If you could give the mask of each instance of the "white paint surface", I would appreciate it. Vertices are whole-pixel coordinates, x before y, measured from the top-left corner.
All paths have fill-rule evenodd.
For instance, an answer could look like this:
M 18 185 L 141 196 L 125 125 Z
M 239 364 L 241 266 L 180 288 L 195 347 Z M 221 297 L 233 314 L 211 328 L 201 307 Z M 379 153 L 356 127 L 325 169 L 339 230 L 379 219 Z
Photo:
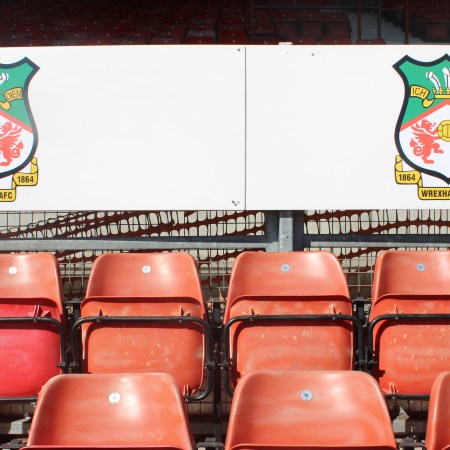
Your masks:
M 394 133 L 404 96 L 404 84 L 393 65 L 406 55 L 421 61 L 432 61 L 446 54 L 448 46 L 427 46 L 153 46 L 0 48 L 0 63 L 12 63 L 27 57 L 41 68 L 30 82 L 30 103 L 39 134 L 38 149 L 39 184 L 32 187 L 18 186 L 16 202 L 0 204 L 2 210 L 171 210 L 236 209 L 259 210 L 429 208 L 448 208 L 448 201 L 422 201 L 417 196 L 417 185 L 396 185 L 394 171 L 396 150 Z

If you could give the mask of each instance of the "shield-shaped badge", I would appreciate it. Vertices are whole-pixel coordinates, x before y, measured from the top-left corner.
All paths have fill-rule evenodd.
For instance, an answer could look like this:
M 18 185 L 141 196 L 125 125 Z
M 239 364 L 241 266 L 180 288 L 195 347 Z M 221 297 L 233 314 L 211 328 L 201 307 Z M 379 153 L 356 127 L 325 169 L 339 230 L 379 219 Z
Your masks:
M 400 184 L 417 184 L 419 189 L 418 196 L 422 199 L 450 199 L 450 188 L 441 186 L 450 183 L 450 58 L 447 54 L 437 60 L 430 62 L 422 62 L 406 56 L 396 63 L 394 67 L 401 77 L 405 86 L 405 97 L 396 127 L 395 140 L 399 155 L 396 162 L 396 181 Z M 428 185 L 424 189 L 424 180 L 426 176 Z M 406 171 L 403 162 L 407 165 Z
M 15 201 L 17 186 L 32 186 L 37 184 L 37 161 L 34 156 L 37 148 L 38 138 L 36 126 L 31 112 L 28 95 L 30 81 L 39 68 L 27 57 L 15 63 L 9 64 L 0 64 L 0 181 L 1 185 L 0 194 L 0 201 Z M 20 172 L 23 168 L 26 172 Z

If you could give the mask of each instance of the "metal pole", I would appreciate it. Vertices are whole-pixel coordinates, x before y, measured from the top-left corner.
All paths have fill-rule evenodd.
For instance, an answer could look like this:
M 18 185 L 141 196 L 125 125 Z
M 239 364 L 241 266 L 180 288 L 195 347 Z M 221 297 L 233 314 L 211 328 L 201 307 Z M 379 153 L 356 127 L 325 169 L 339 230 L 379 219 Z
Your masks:
M 362 26 L 361 7 L 361 0 L 358 0 L 357 20 L 358 26 L 358 39 L 359 41 L 362 37 Z
M 255 29 L 254 22 L 254 0 L 250 0 L 250 42 L 253 43 L 254 41 L 254 27 Z
M 265 219 L 265 231 L 267 244 L 266 249 L 267 252 L 275 252 L 279 250 L 279 220 L 278 213 L 274 211 L 267 211 Z
M 405 0 L 404 5 L 404 9 L 405 25 L 404 23 L 405 29 L 405 44 L 409 44 L 409 36 L 410 20 L 409 1 L 410 0 Z
M 382 1 L 380 0 L 378 0 L 377 17 L 377 38 L 381 38 L 382 36 L 382 29 L 381 25 L 382 21 Z
M 293 211 L 279 211 L 279 251 L 285 251 L 283 252 L 293 251 L 294 243 L 293 234 L 294 236 L 294 216 Z
M 305 214 L 305 211 L 302 210 L 294 212 L 294 237 L 293 235 L 294 242 L 293 247 L 294 245 L 294 250 L 298 250 L 303 251 L 305 248 L 305 222 L 304 218 Z

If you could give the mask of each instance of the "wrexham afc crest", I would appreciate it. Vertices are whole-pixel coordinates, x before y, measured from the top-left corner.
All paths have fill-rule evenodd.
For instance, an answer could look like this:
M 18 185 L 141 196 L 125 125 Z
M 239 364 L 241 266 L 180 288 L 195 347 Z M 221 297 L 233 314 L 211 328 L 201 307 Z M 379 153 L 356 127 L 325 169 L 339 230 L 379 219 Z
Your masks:
M 0 201 L 12 202 L 16 200 L 16 191 L 18 186 L 36 186 L 38 179 L 37 160 L 35 156 L 38 140 L 37 131 L 28 100 L 28 90 L 31 79 L 39 69 L 28 57 L 12 64 L 0 64 Z

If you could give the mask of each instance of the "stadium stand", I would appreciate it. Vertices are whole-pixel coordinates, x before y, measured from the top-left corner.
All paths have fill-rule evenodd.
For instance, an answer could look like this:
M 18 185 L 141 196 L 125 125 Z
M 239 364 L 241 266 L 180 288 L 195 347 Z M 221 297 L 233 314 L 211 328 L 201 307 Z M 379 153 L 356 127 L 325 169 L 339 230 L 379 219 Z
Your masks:
M 138 312 L 132 311 L 141 320 L 168 313 L 165 317 L 196 317 L 204 321 L 208 316 L 213 325 L 216 345 L 220 342 L 219 334 L 225 309 L 233 310 L 232 299 L 236 296 L 238 306 L 250 301 L 236 294 L 236 285 L 233 279 L 229 289 L 231 267 L 238 257 L 237 266 L 249 256 L 243 251 L 256 249 L 251 245 L 258 238 L 266 237 L 271 233 L 268 225 L 271 220 L 271 213 L 259 211 L 112 211 L 72 211 L 34 212 L 30 211 L 8 212 L 2 211 L 0 215 L 0 236 L 5 241 L 13 241 L 19 250 L 35 251 L 33 240 L 48 239 L 56 242 L 47 244 L 61 268 L 65 302 L 60 290 L 59 295 L 39 294 L 47 302 L 44 307 L 28 311 L 28 302 L 17 308 L 20 314 L 47 314 L 51 310 L 51 317 L 60 324 L 45 325 L 46 341 L 36 340 L 41 352 L 52 348 L 51 370 L 32 386 L 25 386 L 32 378 L 26 368 L 34 368 L 45 358 L 41 355 L 34 357 L 31 362 L 9 357 L 2 347 L 8 342 L 22 343 L 21 356 L 33 348 L 8 332 L 2 338 L 0 346 L 4 358 L 17 364 L 18 371 L 11 370 L 11 366 L 4 366 L 5 381 L 0 383 L 4 391 L 3 401 L 26 396 L 34 399 L 41 386 L 50 376 L 58 375 L 65 366 L 64 333 L 64 314 L 71 325 L 78 317 L 81 299 L 86 298 L 80 311 L 83 319 L 91 317 L 97 320 L 106 317 L 131 316 L 117 308 L 116 295 L 122 300 L 126 297 L 129 306 L 138 306 Z M 273 1 L 257 2 L 262 8 L 253 9 L 249 7 L 250 2 L 227 0 L 220 2 L 209 0 L 179 2 L 170 0 L 164 2 L 130 0 L 126 2 L 115 0 L 56 2 L 42 0 L 38 2 L 4 2 L 0 19 L 0 47 L 86 45 L 143 45 L 198 44 L 211 43 L 239 45 L 256 44 L 275 44 L 287 40 L 301 45 L 350 43 L 369 44 L 402 43 L 405 35 L 410 43 L 426 40 L 434 42 L 448 42 L 448 2 L 443 0 L 433 2 L 433 6 L 409 0 L 410 10 L 406 12 L 404 0 L 383 0 L 383 10 L 382 37 L 374 29 L 374 14 L 363 14 L 363 36 L 357 36 L 357 15 L 354 8 L 340 11 L 333 0 L 323 0 L 315 2 L 314 8 L 283 9 Z M 73 374 L 66 376 L 58 376 L 48 383 L 42 392 L 33 421 L 33 427 L 27 444 L 32 448 L 120 447 L 127 448 L 147 446 L 157 446 L 161 448 L 192 449 L 193 441 L 186 418 L 180 387 L 187 397 L 195 396 L 202 386 L 205 368 L 199 366 L 210 360 L 206 357 L 201 358 L 207 348 L 198 352 L 199 347 L 204 347 L 203 327 L 192 326 L 188 335 L 196 335 L 190 352 L 194 354 L 195 358 L 186 357 L 181 364 L 183 371 L 176 368 L 168 369 L 167 360 L 151 369 L 172 372 L 178 382 L 174 381 L 166 375 L 153 373 L 119 374 Z M 339 372 L 332 373 L 302 372 L 302 384 L 307 383 L 307 388 L 288 392 L 291 382 L 285 382 L 301 376 L 296 372 L 264 373 L 249 373 L 237 383 L 242 374 L 252 370 L 237 368 L 232 364 L 242 364 L 242 359 L 232 360 L 231 371 L 235 370 L 231 384 L 237 386 L 233 401 L 230 425 L 226 441 L 227 449 L 250 448 L 248 437 L 257 438 L 251 445 L 260 446 L 259 439 L 263 436 L 268 438 L 263 444 L 271 443 L 270 448 L 286 446 L 288 437 L 296 437 L 294 433 L 284 434 L 279 422 L 275 433 L 269 433 L 268 429 L 252 429 L 262 422 L 253 421 L 247 411 L 254 404 L 263 415 L 264 423 L 270 422 L 279 412 L 271 414 L 268 407 L 286 408 L 289 403 L 281 401 L 295 394 L 299 407 L 315 406 L 316 391 L 326 396 L 326 408 L 321 409 L 317 416 L 302 414 L 302 418 L 308 420 L 307 431 L 327 428 L 327 433 L 310 433 L 309 438 L 314 438 L 314 447 L 335 448 L 367 448 L 394 449 L 392 427 L 386 412 L 381 393 L 367 375 L 356 372 L 350 374 L 348 370 L 359 361 L 359 354 L 354 362 L 353 351 L 354 344 L 349 320 L 331 327 L 311 326 L 310 329 L 322 328 L 328 340 L 333 328 L 347 352 Z M 332 315 L 339 311 L 351 316 L 357 307 L 351 305 L 350 298 L 356 302 L 372 298 L 372 280 L 374 276 L 374 265 L 381 249 L 387 247 L 398 248 L 402 246 L 404 236 L 423 236 L 423 241 L 415 240 L 416 246 L 409 244 L 408 250 L 419 248 L 449 248 L 449 241 L 444 239 L 450 232 L 448 210 L 418 210 L 382 211 L 368 210 L 364 211 L 305 211 L 303 221 L 300 226 L 307 239 L 295 250 L 332 250 L 342 267 L 338 282 L 340 288 L 326 294 L 327 301 L 308 301 L 308 305 L 320 303 Z M 175 312 L 152 302 L 141 304 L 141 300 L 149 294 L 140 294 L 138 301 L 131 300 L 123 292 L 124 287 L 115 285 L 120 283 L 122 274 L 129 287 L 131 278 L 126 279 L 126 272 L 114 270 L 114 275 L 107 277 L 109 283 L 95 287 L 97 266 L 102 259 L 131 258 L 131 254 L 115 252 L 132 252 L 132 258 L 142 258 L 159 257 L 142 246 L 149 238 L 157 242 L 151 251 L 174 250 L 164 242 L 164 236 L 179 237 L 187 245 L 176 248 L 183 255 L 190 253 L 198 262 L 200 284 L 195 287 L 194 303 L 185 304 Z M 82 349 L 88 357 L 81 361 L 76 348 L 72 369 L 98 372 L 107 371 L 141 371 L 142 367 L 132 367 L 121 358 L 115 358 L 119 350 L 124 354 L 129 347 L 118 343 L 120 332 L 126 332 L 128 344 L 136 341 L 127 334 L 140 327 L 110 323 L 78 323 L 84 333 Z M 188 404 L 189 417 L 196 419 L 202 427 L 197 428 L 196 438 L 214 435 L 211 423 L 222 425 L 225 434 L 230 401 L 224 396 L 220 400 L 221 376 L 220 364 L 215 366 L 215 388 L 219 390 L 219 395 L 215 392 L 214 399 L 208 398 L 195 405 Z M 435 414 L 435 407 L 438 387 L 432 389 L 426 444 L 431 450 L 448 448 L 448 438 L 435 438 L 443 428 L 437 424 L 440 419 L 447 420 L 445 414 L 445 399 Z M 401 372 L 400 383 L 384 382 L 389 377 L 379 371 L 385 360 L 381 359 L 374 373 L 386 393 L 416 390 L 411 372 L 406 380 Z M 130 395 L 136 402 L 130 412 L 127 402 L 118 402 L 126 410 L 117 415 L 118 405 L 109 399 L 112 394 L 129 388 L 133 390 L 123 395 Z M 27 436 L 27 427 L 16 429 L 8 424 L 0 433 L 4 442 L 9 441 L 11 435 Z M 274 280 L 259 275 L 250 303 L 255 295 L 268 295 L 261 292 Z M 165 408 L 175 406 L 174 419 L 169 419 L 161 412 L 162 404 L 150 401 L 154 397 L 163 398 Z M 92 349 L 97 345 L 104 348 L 105 344 L 110 346 L 112 357 L 102 357 L 100 362 Z M 95 248 L 95 238 L 113 238 L 120 242 L 114 242 L 106 250 Z M 24 414 L 12 407 L 5 416 L 18 418 L 25 423 L 29 423 L 28 412 Z M 366 439 L 357 442 L 355 430 L 365 430 L 375 426 L 379 434 L 369 432 Z M 164 340 L 171 345 L 177 345 L 178 329 L 171 332 L 166 329 Z M 283 314 L 305 313 L 304 309 L 291 308 L 291 301 L 283 301 Z M 412 436 L 419 441 L 423 438 L 421 431 L 412 427 L 402 430 L 402 435 Z M 390 240 L 379 246 L 374 245 L 368 237 L 389 235 Z M 183 370 L 192 365 L 196 366 L 194 379 L 186 381 L 180 377 L 190 370 Z M 203 246 L 196 247 L 191 243 L 197 236 L 206 236 L 211 239 Z M 254 313 L 272 313 L 269 301 L 263 310 L 247 308 L 248 318 Z M 344 238 L 353 233 L 358 234 L 359 246 L 350 246 Z M 354 419 L 340 422 L 350 411 L 342 409 L 350 403 L 354 406 Z M 299 403 L 304 389 L 313 393 L 313 401 Z M 3 303 L 2 314 L 9 317 L 12 313 L 8 299 Z M 421 393 L 428 392 L 435 375 L 427 379 L 425 388 L 418 383 Z M 385 300 L 374 291 L 374 311 Z M 239 243 L 235 248 L 219 245 L 225 239 Z M 34 281 L 41 280 L 41 266 L 33 271 Z M 329 285 L 321 277 L 314 285 L 324 289 Z M 144 331 L 147 345 L 153 345 L 150 331 Z M 84 245 L 70 247 L 71 240 L 83 241 Z M 435 386 L 441 379 L 443 387 L 448 385 L 443 376 L 437 376 Z M 297 354 L 302 367 L 301 358 L 312 356 L 307 352 Z M 274 251 L 269 245 L 258 247 L 260 251 Z M 256 329 L 253 323 L 252 327 L 243 327 L 245 334 Z M 303 258 L 316 258 L 312 252 L 305 252 Z M 359 318 L 363 323 L 368 313 L 368 307 Z M 334 298 L 332 304 L 340 306 L 334 311 L 327 297 Z M 155 331 L 160 338 L 164 327 L 158 326 Z M 170 423 L 170 431 L 165 428 L 166 423 L 159 423 L 158 419 Z M 306 428 L 304 424 L 294 429 L 300 433 Z M 5 268 L 18 267 L 18 264 L 6 263 Z M 291 328 L 289 337 L 294 341 L 296 335 Z M 139 263 L 140 269 L 148 265 L 153 269 L 153 264 Z M 323 244 L 314 245 L 312 235 Z M 308 447 L 303 434 L 301 447 Z M 15 381 L 27 379 L 23 387 Z M 286 258 L 277 266 L 277 270 L 287 262 Z M 98 427 L 104 424 L 105 428 L 97 435 Z M 286 438 L 285 441 L 271 441 L 272 438 Z M 98 403 L 95 399 L 96 395 L 104 395 Z M 278 276 L 291 273 L 278 270 Z M 38 333 L 37 325 L 33 324 L 32 331 Z M 382 326 L 374 329 L 377 337 Z M 142 270 L 137 272 L 142 278 L 146 276 Z M 257 395 L 248 396 L 245 392 L 256 392 Z M 287 426 L 292 423 L 287 419 L 282 425 Z M 298 442 L 287 444 L 294 447 L 299 446 Z M 320 238 L 336 238 L 333 242 Z M 258 355 L 254 352 L 248 354 L 250 358 Z M 249 423 L 252 427 L 243 427 L 242 423 Z M 308 6 L 306 2 L 296 1 L 303 6 Z M 13 280 L 18 280 L 20 275 L 18 271 Z M 264 324 L 267 330 L 276 327 Z M 275 379 L 286 380 L 278 385 Z M 103 253 L 108 251 L 114 252 L 103 257 Z M 413 37 L 408 36 L 408 28 L 413 33 Z M 292 291 L 289 295 L 298 295 L 298 291 Z M 2 330 L 14 328 L 8 324 Z M 329 356 L 330 352 L 325 352 L 319 356 Z M 439 370 L 449 370 L 444 364 Z M 280 397 L 273 394 L 279 388 Z M 51 393 L 54 389 L 57 397 L 53 398 Z M 378 350 L 375 337 L 375 356 Z M 178 432 L 182 437 L 174 441 Z M 272 369 L 272 363 L 263 368 Z M 264 303 L 257 300 L 258 308 Z M 40 324 L 43 319 L 33 318 Z M 371 19 L 369 26 L 364 19 Z M 371 358 L 374 365 L 378 358 Z M 100 284 L 106 279 L 100 276 Z M 22 330 L 28 332 L 28 324 Z M 380 414 L 372 414 L 373 408 Z M 20 257 L 24 255 L 12 255 L 9 257 Z M 397 412 L 391 410 L 392 418 Z M 173 278 L 170 286 L 175 287 Z M 317 417 L 319 422 L 311 423 Z M 315 310 L 306 314 L 316 314 Z M 449 389 L 439 388 L 440 392 Z M 243 446 L 241 438 L 246 439 Z M 207 307 L 203 306 L 203 297 Z M 65 241 L 66 246 L 59 243 Z M 249 293 L 241 293 L 245 297 Z M 229 349 L 235 351 L 233 345 Z M 330 377 L 335 379 L 329 383 Z M 355 400 L 355 392 L 359 393 Z M 412 402 L 408 406 L 415 407 Z M 377 439 L 381 434 L 384 438 Z
M 66 338 L 63 296 L 59 268 L 56 258 L 49 254 L 0 254 L 0 354 L 4 362 L 0 370 L 0 399 L 10 401 L 33 401 L 44 383 L 52 377 L 61 373 L 61 369 L 67 369 L 66 358 Z
M 192 450 L 194 446 L 183 399 L 174 380 L 170 375 L 157 373 L 142 374 L 61 375 L 54 378 L 45 385 L 39 396 L 28 440 L 28 448 L 42 449 L 57 448 L 152 448 L 178 450 Z
M 448 294 L 448 271 L 450 267 L 450 251 L 425 251 L 387 251 L 379 255 L 375 267 L 373 284 L 372 305 L 369 320 L 369 352 L 371 359 L 368 366 L 373 368 L 373 373 L 385 393 L 397 397 L 405 395 L 416 396 L 429 396 L 432 385 L 438 374 L 448 369 L 448 361 L 450 357 L 449 335 L 450 313 L 450 298 Z
M 235 392 L 230 413 L 230 422 L 224 450 L 251 449 L 336 449 L 340 448 L 353 449 L 363 449 L 396 450 L 396 445 L 389 415 L 381 392 L 375 381 L 367 373 L 343 371 L 278 372 L 262 371 L 247 375 L 239 384 Z M 326 419 L 326 432 L 318 432 L 324 425 Z M 367 408 L 370 404 L 370 414 Z
M 448 2 L 444 0 L 426 6 L 421 2 L 410 0 L 406 10 L 404 1 L 363 2 L 309 1 L 280 3 L 274 0 L 263 0 L 251 2 L 232 0 L 221 2 L 214 0 L 191 0 L 187 2 L 139 0 L 130 0 L 126 5 L 118 0 L 93 2 L 82 0 L 71 2 L 70 7 L 44 0 L 36 2 L 9 2 L 4 5 L 4 11 L 0 20 L 0 47 L 63 45 L 112 45 L 219 44 L 239 44 L 293 42 L 314 39 L 320 43 L 322 37 L 327 37 L 326 43 L 349 43 L 361 39 L 392 38 L 379 34 L 389 21 L 398 31 L 398 40 L 402 34 L 401 28 L 412 31 L 416 38 L 437 42 L 448 42 Z M 378 22 L 377 30 L 369 30 L 370 36 L 361 36 L 361 28 L 367 33 L 368 25 L 358 25 L 369 17 Z M 221 38 L 221 32 L 227 29 L 244 32 L 246 38 Z M 382 14 L 386 22 L 382 25 L 379 20 Z
M 224 318 L 224 347 L 225 369 L 230 372 L 232 386 L 236 386 L 239 380 L 251 372 L 265 370 L 303 370 L 307 369 L 338 370 L 350 370 L 354 367 L 353 340 L 359 341 L 359 354 L 363 353 L 362 325 L 352 316 L 352 306 L 346 281 L 341 267 L 336 257 L 329 252 L 290 252 L 272 253 L 244 252 L 236 260 L 232 270 Z M 352 322 L 356 328 L 354 339 Z
M 75 366 L 87 373 L 112 373 L 163 372 L 173 375 L 184 395 L 191 397 L 202 388 L 206 371 L 210 372 L 212 361 L 212 340 L 201 290 L 196 263 L 192 257 L 185 253 L 140 253 L 136 254 L 103 254 L 95 260 L 87 287 L 86 297 L 81 304 L 81 319 L 74 324 L 72 345 L 75 361 L 79 361 L 77 338 L 77 330 L 82 329 L 82 362 Z M 210 383 L 201 397 L 207 396 L 211 388 Z M 208 381 L 212 381 L 209 374 Z

